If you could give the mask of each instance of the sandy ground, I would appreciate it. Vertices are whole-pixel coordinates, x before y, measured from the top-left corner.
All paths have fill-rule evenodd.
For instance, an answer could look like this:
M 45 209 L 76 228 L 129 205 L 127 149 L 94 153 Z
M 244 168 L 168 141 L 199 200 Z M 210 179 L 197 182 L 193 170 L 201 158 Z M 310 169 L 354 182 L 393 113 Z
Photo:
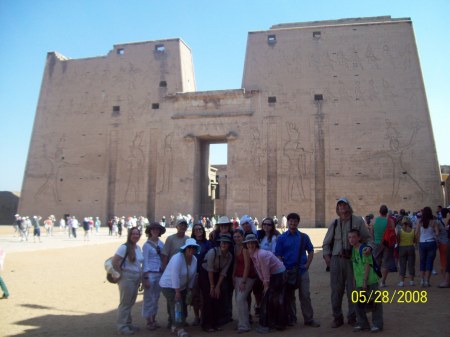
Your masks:
M 100 235 L 94 235 L 88 243 L 83 241 L 83 231 L 79 230 L 78 240 L 68 239 L 67 234 L 56 231 L 53 237 L 42 236 L 43 243 L 21 242 L 13 233 L 12 226 L 0 226 L 0 246 L 7 252 L 4 269 L 2 274 L 11 294 L 9 299 L 0 301 L 0 336 L 88 336 L 107 336 L 116 335 L 115 322 L 118 294 L 117 286 L 106 282 L 103 261 L 113 254 L 118 246 L 124 239 L 109 237 L 106 229 L 102 229 Z M 394 298 L 393 303 L 384 304 L 385 330 L 381 333 L 386 336 L 450 336 L 449 289 L 439 289 L 434 286 L 440 281 L 440 276 L 433 276 L 432 281 L 433 287 L 425 289 L 427 303 L 398 303 L 399 295 L 392 296 L 397 290 L 397 275 L 389 275 L 387 292 Z M 311 296 L 315 313 L 315 319 L 321 322 L 321 328 L 307 328 L 300 323 L 296 326 L 273 335 L 296 336 L 345 336 L 353 333 L 349 324 L 333 330 L 330 326 L 332 319 L 330 303 L 329 274 L 325 272 L 325 267 L 321 254 L 320 247 L 325 231 L 321 229 L 304 229 L 310 235 L 317 250 L 310 272 L 311 284 Z M 142 299 L 140 295 L 133 311 L 134 323 L 144 328 L 144 320 L 140 314 Z M 165 327 L 167 319 L 164 298 L 161 294 L 158 322 Z M 168 329 L 162 328 L 152 333 L 143 329 L 136 336 L 170 336 Z M 229 323 L 217 336 L 235 335 L 235 323 Z M 188 332 L 193 336 L 207 336 L 199 327 L 188 327 Z M 425 290 L 416 286 L 402 289 L 420 291 Z M 246 336 L 257 336 L 257 332 L 250 332 Z M 165 237 L 174 231 L 169 229 Z M 187 321 L 192 321 L 192 313 Z M 139 244 L 144 243 L 144 236 Z

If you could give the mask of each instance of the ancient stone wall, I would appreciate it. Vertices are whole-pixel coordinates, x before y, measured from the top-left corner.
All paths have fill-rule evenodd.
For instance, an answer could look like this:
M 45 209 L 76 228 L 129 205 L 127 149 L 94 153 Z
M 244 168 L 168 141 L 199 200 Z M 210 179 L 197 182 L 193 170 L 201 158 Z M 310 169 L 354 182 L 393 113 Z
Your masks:
M 376 17 L 332 21 L 275 25 L 268 31 L 249 32 L 242 88 L 219 91 L 196 92 L 191 52 L 182 40 L 176 39 L 117 45 L 107 56 L 73 60 L 56 53 L 49 53 L 43 79 L 19 208 L 23 214 L 74 214 L 78 216 L 145 215 L 156 219 L 180 212 L 199 216 L 205 213 L 208 178 L 209 143 L 227 142 L 228 146 L 227 187 L 226 210 L 229 216 L 248 214 L 261 218 L 295 211 L 301 213 L 303 224 L 323 226 L 335 218 L 335 201 L 342 196 L 348 196 L 358 214 L 373 212 L 384 202 L 392 209 L 404 208 L 413 210 L 442 203 L 439 171 L 424 87 L 411 20 Z

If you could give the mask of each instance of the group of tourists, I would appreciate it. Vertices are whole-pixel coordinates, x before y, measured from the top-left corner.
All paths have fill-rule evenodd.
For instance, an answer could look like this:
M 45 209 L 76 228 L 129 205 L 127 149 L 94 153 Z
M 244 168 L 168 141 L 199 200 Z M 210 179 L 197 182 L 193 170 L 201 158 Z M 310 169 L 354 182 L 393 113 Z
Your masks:
M 126 244 L 120 246 L 113 259 L 113 267 L 122 274 L 119 280 L 120 302 L 118 310 L 117 328 L 120 334 L 133 335 L 138 328 L 132 324 L 130 312 L 137 296 L 139 284 L 142 279 L 144 290 L 142 314 L 147 319 L 147 329 L 152 330 L 160 327 L 155 318 L 157 313 L 160 293 L 166 298 L 168 321 L 167 327 L 174 333 L 182 337 L 188 336 L 186 329 L 187 306 L 192 306 L 194 314 L 192 325 L 200 325 L 203 330 L 209 332 L 220 331 L 222 326 L 232 321 L 232 305 L 234 297 L 238 315 L 237 333 L 251 332 L 251 324 L 254 318 L 250 313 L 253 301 L 254 315 L 259 317 L 258 332 L 265 333 L 277 330 L 283 330 L 288 326 L 293 326 L 297 321 L 295 298 L 297 289 L 305 326 L 317 327 L 321 325 L 315 319 L 309 290 L 309 277 L 308 270 L 314 255 L 314 248 L 308 235 L 299 231 L 300 216 L 294 212 L 287 216 L 288 230 L 282 234 L 276 229 L 273 218 L 267 218 L 262 221 L 262 229 L 258 230 L 250 216 L 246 215 L 240 219 L 238 228 L 234 229 L 233 222 L 225 216 L 219 218 L 214 229 L 208 235 L 205 227 L 201 220 L 193 226 L 191 237 L 187 237 L 188 222 L 183 217 L 177 221 L 175 234 L 168 236 L 164 244 L 159 238 L 167 230 L 158 222 L 152 222 L 146 227 L 145 232 L 148 238 L 141 250 L 137 244 L 141 234 L 138 228 L 129 230 Z
M 416 262 L 416 251 L 418 247 L 420 273 L 420 286 L 425 287 L 431 286 L 430 278 L 432 274 L 441 276 L 444 280 L 437 286 L 443 288 L 449 287 L 450 283 L 446 272 L 449 249 L 448 249 L 450 218 L 450 208 L 437 207 L 436 216 L 434 216 L 431 207 L 426 207 L 411 215 L 401 209 L 399 213 L 390 211 L 386 205 L 382 205 L 379 210 L 379 216 L 375 220 L 373 224 L 369 223 L 368 227 L 373 237 L 376 250 L 374 255 L 377 257 L 377 261 L 381 268 L 382 275 L 379 287 L 385 288 L 388 274 L 399 271 L 399 287 L 416 286 L 415 277 L 417 276 L 415 268 Z M 440 269 L 434 268 L 434 261 L 439 255 Z M 392 233 L 390 241 L 386 236 L 386 229 Z M 407 271 L 409 281 L 405 282 Z
M 84 232 L 84 240 L 88 242 L 94 231 L 98 234 L 100 230 L 101 224 L 99 217 L 88 217 L 84 217 L 81 222 L 74 216 L 70 216 L 62 217 L 58 222 L 54 215 L 49 215 L 46 219 L 42 221 L 42 217 L 38 215 L 35 215 L 31 217 L 27 216 L 22 216 L 16 213 L 14 223 L 13 225 L 15 233 L 20 237 L 20 241 L 28 241 L 30 234 L 30 229 L 33 228 L 33 241 L 41 242 L 41 228 L 43 225 L 48 237 L 54 236 L 54 228 L 59 224 L 60 231 L 63 232 L 67 230 L 68 237 L 76 239 L 77 237 L 78 228 L 82 228 Z
M 118 279 L 120 298 L 117 320 L 117 331 L 124 335 L 133 335 L 139 328 L 132 324 L 131 311 L 137 297 L 139 285 L 143 284 L 144 292 L 142 315 L 146 320 L 146 329 L 151 330 L 161 328 L 156 319 L 160 294 L 166 299 L 167 327 L 177 336 L 188 337 L 188 326 L 200 326 L 204 331 L 211 332 L 220 331 L 224 325 L 232 321 L 233 303 L 236 307 L 236 333 L 245 333 L 251 331 L 252 323 L 258 318 L 257 332 L 264 333 L 285 329 L 297 323 L 296 300 L 298 296 L 304 326 L 319 327 L 320 323 L 315 319 L 310 293 L 309 269 L 314 257 L 314 248 L 308 235 L 299 229 L 300 215 L 292 212 L 286 216 L 285 233 L 280 233 L 272 216 L 262 219 L 259 229 L 252 218 L 246 214 L 240 218 L 238 227 L 226 216 L 220 217 L 212 230 L 207 232 L 203 218 L 193 225 L 191 237 L 187 236 L 188 222 L 183 216 L 176 221 L 176 233 L 167 237 L 164 243 L 160 238 L 167 230 L 160 222 L 153 222 L 143 227 L 147 239 L 141 250 L 138 244 L 142 232 L 138 226 L 129 229 L 126 243 L 119 247 L 113 259 L 113 268 L 122 275 Z M 447 210 L 441 209 L 435 218 L 428 206 L 415 215 L 415 219 L 402 211 L 398 214 L 391 214 L 387 206 L 382 205 L 372 225 L 370 217 L 356 216 L 348 199 L 342 198 L 336 202 L 337 218 L 330 223 L 323 241 L 323 257 L 330 275 L 331 305 L 333 317 L 331 328 L 338 328 L 344 324 L 343 299 L 345 293 L 348 301 L 347 323 L 356 331 L 369 330 L 374 333 L 381 331 L 384 327 L 382 303 L 355 302 L 351 297 L 354 292 L 375 291 L 385 287 L 388 273 L 400 268 L 398 287 L 404 287 L 407 269 L 409 274 L 409 286 L 415 285 L 415 246 L 419 248 L 421 287 L 429 287 L 436 251 L 440 253 L 441 269 L 444 279 L 438 287 L 449 288 L 448 243 L 450 216 Z M 192 306 L 193 316 L 191 324 L 187 323 L 188 306 Z M 367 312 L 372 312 L 372 323 L 367 319 Z M 380 272 L 376 269 L 376 265 L 381 266 Z

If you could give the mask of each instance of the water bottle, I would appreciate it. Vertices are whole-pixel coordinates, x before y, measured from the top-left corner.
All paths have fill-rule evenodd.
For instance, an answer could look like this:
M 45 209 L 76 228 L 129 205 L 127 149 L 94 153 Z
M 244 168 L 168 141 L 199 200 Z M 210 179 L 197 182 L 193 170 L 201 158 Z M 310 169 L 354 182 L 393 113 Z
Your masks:
M 178 323 L 182 323 L 183 317 L 181 301 L 176 301 L 175 304 L 175 322 Z

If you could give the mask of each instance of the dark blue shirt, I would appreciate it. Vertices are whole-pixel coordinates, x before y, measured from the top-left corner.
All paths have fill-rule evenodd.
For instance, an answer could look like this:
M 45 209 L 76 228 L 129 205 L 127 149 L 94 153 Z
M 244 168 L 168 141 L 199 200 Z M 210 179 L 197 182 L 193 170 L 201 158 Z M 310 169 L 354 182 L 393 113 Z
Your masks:
M 298 259 L 301 240 L 304 240 L 303 246 L 304 248 L 301 254 L 299 269 L 300 274 L 303 274 L 306 270 L 305 265 L 307 261 L 307 256 L 306 252 L 313 252 L 314 248 L 308 235 L 297 230 L 294 235 L 290 233 L 292 232 L 287 231 L 278 237 L 276 246 L 275 251 L 275 256 L 281 257 L 286 269 L 291 269 L 298 265 Z

